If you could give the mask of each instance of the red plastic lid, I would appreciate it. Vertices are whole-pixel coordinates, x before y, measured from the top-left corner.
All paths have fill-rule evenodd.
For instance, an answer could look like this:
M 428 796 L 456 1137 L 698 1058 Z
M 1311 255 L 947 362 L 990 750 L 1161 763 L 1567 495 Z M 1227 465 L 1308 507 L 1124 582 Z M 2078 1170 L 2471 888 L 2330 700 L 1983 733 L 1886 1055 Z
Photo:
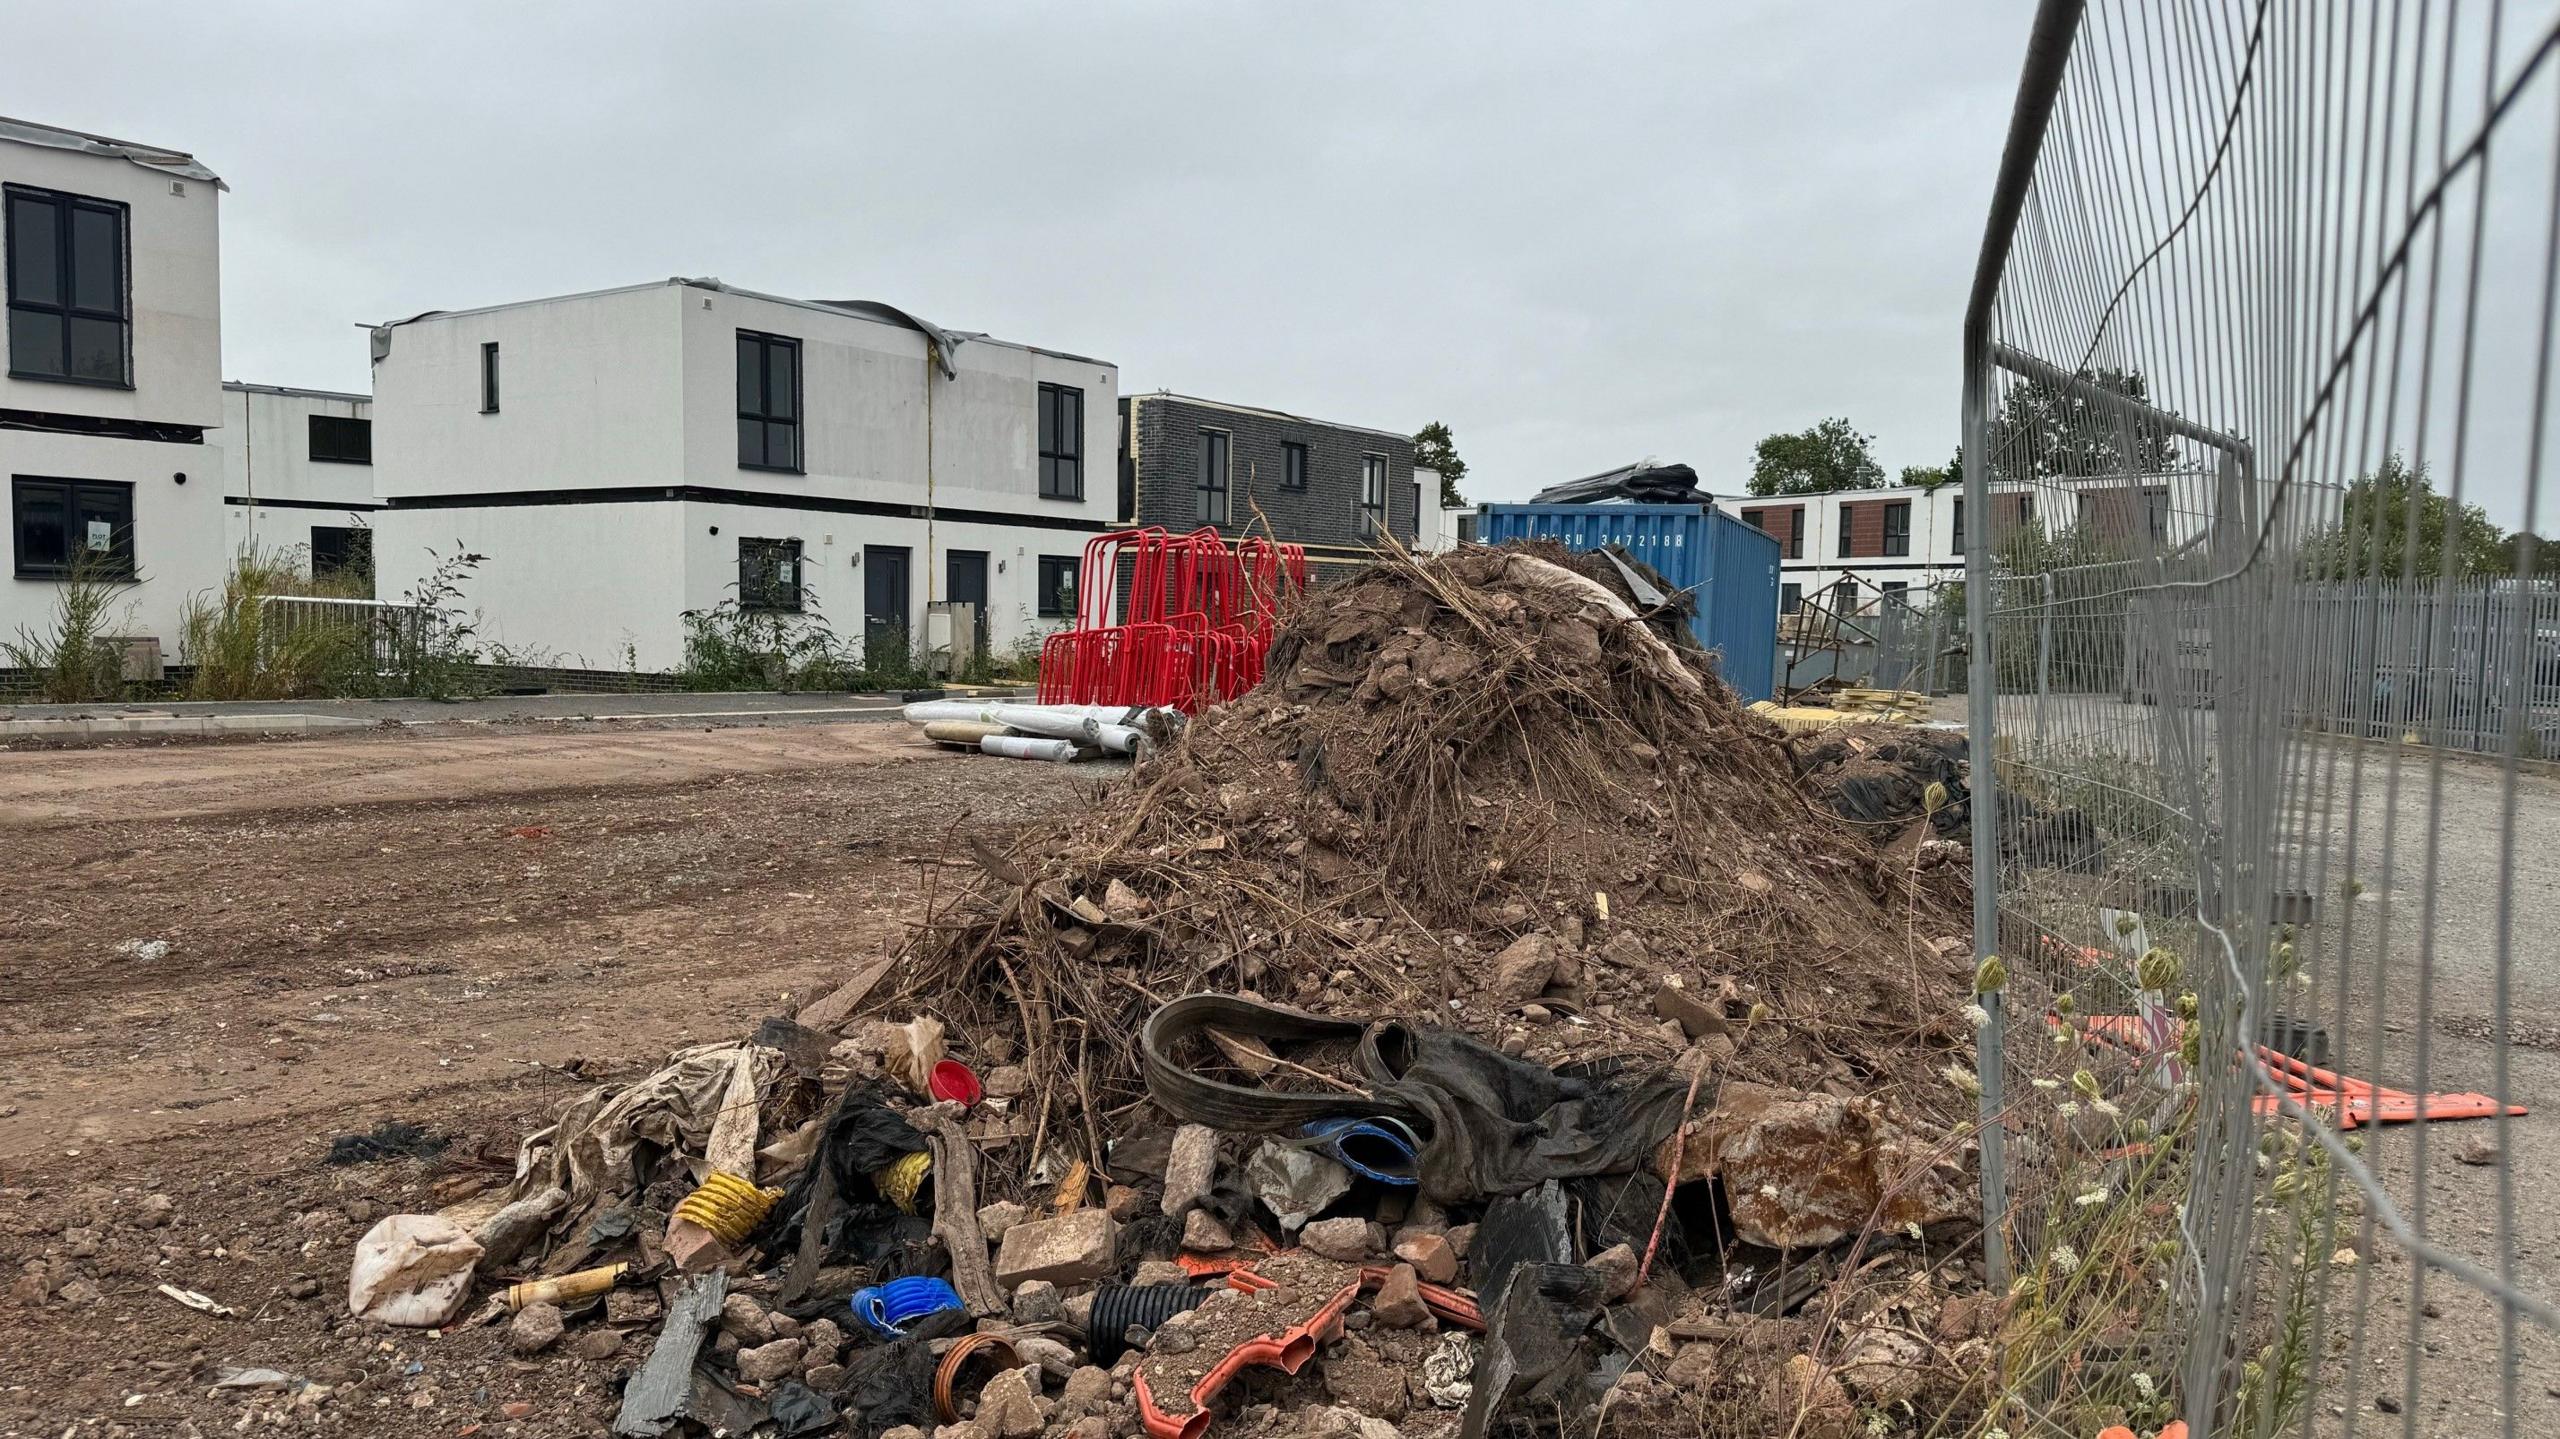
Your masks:
M 957 1061 L 946 1059 L 935 1064 L 929 1074 L 929 1091 L 934 1099 L 957 1101 L 966 1106 L 974 1106 L 983 1096 L 983 1087 L 977 1076 L 965 1065 Z

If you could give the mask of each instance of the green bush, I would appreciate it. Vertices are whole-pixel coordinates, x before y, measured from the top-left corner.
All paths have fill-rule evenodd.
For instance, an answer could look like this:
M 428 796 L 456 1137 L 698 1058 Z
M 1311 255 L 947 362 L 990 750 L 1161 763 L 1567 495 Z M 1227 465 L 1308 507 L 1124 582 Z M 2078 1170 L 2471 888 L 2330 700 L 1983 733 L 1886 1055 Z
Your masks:
M 41 698 L 52 703 L 80 703 L 116 698 L 122 691 L 122 655 L 112 636 L 125 617 L 115 609 L 119 587 L 140 578 L 114 573 L 85 550 L 75 559 L 69 575 L 57 586 L 53 621 L 49 633 L 22 627 L 14 641 L 0 641 L 9 667 L 30 672 Z

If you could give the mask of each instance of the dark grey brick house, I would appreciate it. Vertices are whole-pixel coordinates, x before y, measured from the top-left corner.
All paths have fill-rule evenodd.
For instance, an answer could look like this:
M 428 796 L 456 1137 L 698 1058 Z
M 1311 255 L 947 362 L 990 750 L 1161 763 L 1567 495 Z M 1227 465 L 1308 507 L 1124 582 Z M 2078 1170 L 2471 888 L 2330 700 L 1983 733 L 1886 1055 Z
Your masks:
M 1125 521 L 1183 532 L 1211 523 L 1227 535 L 1260 534 L 1306 546 L 1311 559 L 1336 563 L 1361 560 L 1380 524 L 1406 546 L 1414 543 L 1418 507 L 1412 439 L 1407 435 L 1302 417 L 1278 411 L 1158 392 L 1121 398 L 1120 512 Z

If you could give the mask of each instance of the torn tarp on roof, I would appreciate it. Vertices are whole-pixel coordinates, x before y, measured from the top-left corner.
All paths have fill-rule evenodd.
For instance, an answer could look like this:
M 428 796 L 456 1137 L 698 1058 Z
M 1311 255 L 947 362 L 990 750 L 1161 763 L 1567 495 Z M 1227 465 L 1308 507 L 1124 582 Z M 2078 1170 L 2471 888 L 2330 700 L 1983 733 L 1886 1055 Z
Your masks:
M 1544 504 L 1593 503 L 1613 500 L 1664 504 L 1708 502 L 1712 497 L 1699 486 L 1697 472 L 1686 464 L 1661 464 L 1645 461 L 1548 487 L 1532 496 L 1530 502 Z
M 184 152 L 122 141 L 34 122 L 0 117 L 0 140 L 123 159 L 147 169 L 229 188 L 218 176 L 191 155 Z
M 862 300 L 826 300 L 814 302 L 874 320 L 912 329 L 926 336 L 932 344 L 936 363 L 948 380 L 958 378 L 951 357 L 960 345 L 972 339 L 985 338 L 984 333 L 947 330 L 898 307 L 882 302 Z

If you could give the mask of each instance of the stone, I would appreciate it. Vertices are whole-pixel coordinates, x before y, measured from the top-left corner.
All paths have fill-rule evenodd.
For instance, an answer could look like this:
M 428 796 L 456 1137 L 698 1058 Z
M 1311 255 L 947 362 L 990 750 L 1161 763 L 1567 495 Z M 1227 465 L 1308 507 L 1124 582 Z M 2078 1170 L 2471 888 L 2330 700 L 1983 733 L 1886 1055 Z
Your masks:
M 1842 1385 L 1858 1399 L 1873 1408 L 1889 1410 L 1915 1399 L 1927 1381 L 1930 1349 L 1917 1337 L 1878 1325 L 1853 1332 L 1841 1350 L 1833 1370 Z
M 1201 1252 L 1215 1252 L 1233 1248 L 1235 1239 L 1226 1226 L 1207 1210 L 1194 1208 L 1185 1216 L 1182 1242 L 1183 1249 Z
M 1606 1301 L 1614 1302 L 1626 1296 L 1637 1287 L 1640 1260 L 1629 1244 L 1621 1243 L 1590 1257 L 1585 1263 L 1585 1267 L 1602 1276 L 1606 1283 Z
M 1112 1439 L 1113 1431 L 1111 1422 L 1108 1418 L 1096 1415 L 1078 1419 L 1071 1424 L 1066 1432 L 1067 1439 Z
M 1060 1401 L 1063 1410 L 1080 1414 L 1089 1414 L 1107 1405 L 1112 1397 L 1112 1383 L 1109 1371 L 1096 1366 L 1086 1365 L 1075 1368 L 1066 1377 Z
M 926 1431 L 914 1425 L 900 1425 L 886 1430 L 880 1435 L 880 1439 L 928 1439 Z
M 1704 1395 L 1712 1389 L 1720 1371 L 1718 1350 L 1715 1345 L 1704 1343 L 1690 1343 L 1677 1350 L 1665 1370 L 1665 1377 L 1672 1384 L 1693 1394 Z
M 1957 1163 L 1891 1125 L 1873 1100 L 1803 1092 L 1729 1081 L 1719 1089 L 1717 1110 L 1700 1124 L 1689 1145 L 1706 1144 L 1730 1201 L 1735 1235 L 1749 1243 L 1780 1249 L 1820 1248 L 1860 1231 L 1871 1222 L 1892 1232 L 1965 1217 L 1975 1210 Z M 1657 1175 L 1670 1171 L 1667 1139 L 1651 1164 Z
M 61 1236 L 65 1253 L 72 1258 L 90 1258 L 96 1256 L 99 1246 L 99 1237 L 97 1231 L 83 1226 L 63 1229 Z
M 2500 1147 L 2492 1140 L 2476 1139 L 2465 1144 L 2455 1152 L 2455 1159 L 2464 1165 L 2481 1167 L 2492 1166 L 2498 1163 L 2502 1155 Z
M 832 1363 L 840 1356 L 845 1342 L 845 1335 L 841 1325 L 832 1319 L 820 1319 L 805 1326 L 799 1333 L 806 1347 L 806 1361 L 812 1365 Z
M 1445 1286 L 1455 1280 L 1458 1267 L 1457 1254 L 1445 1234 L 1426 1232 L 1408 1234 L 1397 1242 L 1393 1251 L 1398 1258 L 1411 1265 L 1423 1282 Z
M 1077 1368 L 1075 1351 L 1063 1342 L 1040 1335 L 1019 1335 L 1011 1340 L 1016 1356 L 1022 1363 L 1021 1367 L 1036 1368 L 1040 1374 L 1063 1380 Z
M 1114 1220 L 1125 1223 L 1137 1218 L 1143 1213 L 1145 1202 L 1144 1192 L 1131 1185 L 1113 1184 L 1106 1187 L 1104 1209 Z
M 822 1394 L 831 1394 L 841 1387 L 847 1371 L 846 1367 L 837 1363 L 826 1363 L 809 1366 L 804 1372 L 803 1381 L 810 1388 Z
M 1080 1332 L 1089 1332 L 1094 1294 L 1090 1291 L 1067 1297 L 1062 1303 L 1059 1317 Z
M 164 1228 L 172 1221 L 176 1208 L 175 1201 L 165 1194 L 153 1194 L 145 1197 L 136 1208 L 134 1222 L 145 1228 Z
M 287 1282 L 286 1291 L 288 1297 L 299 1299 L 312 1299 L 320 1293 L 321 1284 L 318 1278 L 311 1275 L 305 1274 L 296 1276 Z
M 989 1439 L 989 1432 L 975 1422 L 964 1421 L 959 1423 L 939 1426 L 933 1432 L 933 1439 Z
M 1180 1217 L 1208 1198 L 1214 1189 L 1218 1159 L 1218 1136 L 1215 1130 L 1199 1124 L 1184 1124 L 1177 1129 L 1170 1143 L 1165 1170 L 1161 1209 L 1169 1217 Z
M 1023 1223 L 1007 1231 L 993 1268 L 997 1283 L 1009 1289 L 1036 1278 L 1061 1284 L 1085 1283 L 1113 1274 L 1119 1225 L 1107 1211 L 1089 1208 L 1051 1219 Z
M 629 1325 L 654 1323 L 663 1313 L 663 1303 L 655 1288 L 617 1287 L 605 1295 L 605 1314 L 608 1324 Z
M 806 1347 L 803 1340 L 788 1337 L 753 1347 L 742 1347 L 737 1356 L 737 1368 L 741 1378 L 755 1384 L 772 1384 L 793 1376 L 801 1367 Z
M 752 1296 L 732 1292 L 724 1299 L 719 1322 L 722 1329 L 737 1336 L 743 1345 L 763 1344 L 776 1337 L 772 1317 Z
M 63 1284 L 55 1291 L 56 1297 L 67 1304 L 75 1306 L 93 1306 L 103 1302 L 103 1293 L 97 1284 L 86 1278 L 75 1278 Z
M 1018 1097 L 1029 1090 L 1031 1079 L 1029 1071 L 1022 1066 L 1008 1064 L 989 1069 L 981 1083 L 986 1095 L 991 1098 L 1008 1099 Z
M 1028 1325 L 1052 1322 L 1061 1316 L 1062 1302 L 1057 1285 L 1047 1280 L 1032 1280 L 1018 1286 L 1013 1292 L 1009 1308 L 1013 1319 L 1018 1324 Z
M 1622 969 L 1639 973 L 1652 968 L 1649 952 L 1643 941 L 1634 934 L 1621 931 L 1599 946 L 1597 957 L 1604 962 Z
M 1370 1253 L 1370 1221 L 1347 1217 L 1310 1222 L 1301 1233 L 1301 1242 L 1307 1249 L 1325 1258 L 1348 1263 L 1357 1263 Z
M 1022 1204 L 1010 1201 L 1000 1201 L 980 1207 L 975 1216 L 982 1235 L 990 1243 L 1000 1242 L 1009 1231 L 1027 1218 L 1027 1211 Z
M 1397 1264 L 1390 1269 L 1370 1308 L 1378 1324 L 1396 1328 L 1417 1328 L 1432 1316 L 1419 1293 L 1419 1278 L 1411 1264 Z
M 1806 1439 L 1848 1439 L 1857 1411 L 1844 1388 L 1809 1355 L 1796 1354 L 1767 1378 L 1758 1400 L 1765 1420 L 1772 1428 Z
M 1720 1004 L 1667 979 L 1656 992 L 1653 1002 L 1654 1013 L 1659 1017 L 1677 1024 L 1687 1039 L 1694 1040 L 1726 1033 L 1727 1026 Z
M 1189 1284 L 1191 1276 L 1178 1262 L 1170 1260 L 1145 1260 L 1140 1263 L 1131 1281 L 1132 1285 L 1140 1287 L 1165 1284 Z
M 1472 1223 L 1449 1227 L 1446 1236 L 1451 1248 L 1460 1260 L 1466 1259 L 1478 1226 Z
M 1514 1007 L 1536 999 L 1552 978 L 1556 965 L 1556 942 L 1544 933 L 1531 933 L 1516 940 L 1494 957 L 1488 996 L 1501 1007 Z
M 540 1352 L 558 1341 L 565 1331 L 565 1321 L 561 1310 L 554 1304 L 535 1302 L 518 1311 L 510 1322 L 508 1330 L 509 1347 L 516 1353 L 529 1355 Z
M 786 1314 L 776 1311 L 770 1313 L 771 1335 L 776 1338 L 796 1337 L 801 1335 L 803 1327 L 802 1323 Z
M 574 1357 L 589 1361 L 601 1361 L 611 1358 L 620 1350 L 624 1336 L 621 1331 L 610 1328 L 597 1328 L 581 1333 L 569 1343 L 568 1350 Z
M 568 1190 L 554 1187 L 503 1207 L 480 1224 L 472 1236 L 483 1250 L 480 1263 L 484 1270 L 492 1270 L 512 1264 L 572 1201 Z
M 979 1405 L 975 1420 L 980 1429 L 995 1439 L 1028 1439 L 1039 1434 L 1044 1426 L 1037 1401 L 1037 1390 L 1025 1369 L 1017 1368 L 1004 1371 L 988 1381 L 979 1393 Z

